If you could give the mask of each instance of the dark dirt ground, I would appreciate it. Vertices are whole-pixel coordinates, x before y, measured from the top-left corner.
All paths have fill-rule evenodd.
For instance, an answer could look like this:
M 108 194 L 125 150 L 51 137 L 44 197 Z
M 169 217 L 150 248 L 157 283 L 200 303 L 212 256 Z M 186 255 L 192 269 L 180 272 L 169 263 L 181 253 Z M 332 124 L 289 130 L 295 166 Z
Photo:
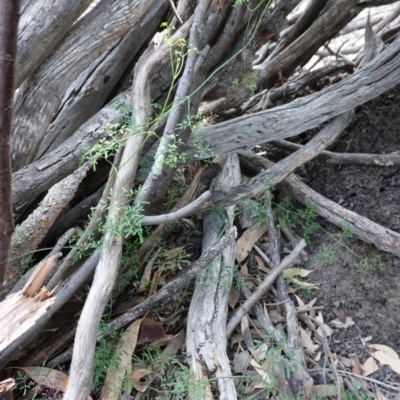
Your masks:
M 376 343 L 388 345 L 400 355 L 400 258 L 379 251 L 373 246 L 355 239 L 344 240 L 344 244 L 360 256 L 370 258 L 380 255 L 384 263 L 384 267 L 376 271 L 370 271 L 360 274 L 353 265 L 357 262 L 357 257 L 344 247 L 336 244 L 335 251 L 340 261 L 320 268 L 309 276 L 311 282 L 320 283 L 319 287 L 312 296 L 317 298 L 317 305 L 324 306 L 323 314 L 325 322 L 330 322 L 340 314 L 351 317 L 356 325 L 346 329 L 335 329 L 331 341 L 331 350 L 340 356 L 349 357 L 356 353 L 362 363 L 369 355 L 367 344 Z M 316 160 L 307 164 L 298 172 L 312 188 L 332 200 L 378 223 L 400 233 L 400 166 L 348 165 L 339 166 Z M 364 153 L 392 153 L 400 150 L 400 86 L 355 110 L 355 116 L 349 127 L 329 150 L 339 152 Z M 317 254 L 324 245 L 334 245 L 334 239 L 325 234 L 316 234 L 308 248 L 309 254 Z M 342 233 L 339 229 L 320 220 L 324 228 L 334 237 L 339 238 Z M 390 369 L 385 368 L 386 373 L 383 371 L 375 373 L 386 379 Z M 311 259 L 308 263 L 307 268 L 315 267 L 316 262 Z M 371 340 L 365 344 L 361 339 L 372 335 Z

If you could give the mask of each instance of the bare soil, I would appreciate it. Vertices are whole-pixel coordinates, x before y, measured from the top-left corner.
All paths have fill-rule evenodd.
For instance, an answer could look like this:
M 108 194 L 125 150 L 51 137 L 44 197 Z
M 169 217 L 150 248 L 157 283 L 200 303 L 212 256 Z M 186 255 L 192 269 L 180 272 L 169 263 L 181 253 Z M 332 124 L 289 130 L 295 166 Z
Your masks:
M 336 329 L 331 342 L 333 352 L 341 356 L 348 357 L 356 354 L 363 361 L 368 355 L 368 343 L 379 343 L 388 345 L 400 354 L 400 258 L 379 251 L 373 246 L 354 239 L 350 239 L 343 242 L 351 251 L 340 245 L 335 246 L 336 255 L 341 260 L 329 266 L 322 267 L 310 275 L 311 281 L 320 283 L 316 295 L 318 299 L 317 304 L 325 307 L 323 313 L 326 323 L 343 315 L 351 317 L 356 325 L 345 329 Z M 316 160 L 302 168 L 300 174 L 314 190 L 356 212 L 395 231 L 400 232 L 400 166 L 348 165 L 336 165 Z M 400 151 L 400 87 L 358 108 L 351 124 L 341 137 L 329 150 L 339 152 L 366 153 L 377 153 L 382 154 Z M 352 251 L 359 256 L 371 259 L 380 254 L 385 266 L 378 270 L 359 273 L 354 266 L 358 260 Z M 309 248 L 310 254 L 316 254 L 326 245 L 335 245 L 335 240 L 325 234 L 316 234 Z M 339 229 L 323 222 L 324 228 L 335 238 L 339 238 L 342 233 Z M 311 259 L 308 268 L 315 267 L 316 261 Z M 367 343 L 362 339 L 373 336 Z

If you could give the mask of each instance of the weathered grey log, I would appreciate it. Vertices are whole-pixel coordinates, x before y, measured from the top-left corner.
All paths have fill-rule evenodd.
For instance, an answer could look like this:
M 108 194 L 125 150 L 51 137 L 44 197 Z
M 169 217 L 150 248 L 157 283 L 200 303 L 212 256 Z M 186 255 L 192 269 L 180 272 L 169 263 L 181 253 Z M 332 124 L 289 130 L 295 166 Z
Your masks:
M 315 127 L 337 115 L 364 103 L 376 97 L 400 83 L 400 39 L 398 39 L 369 64 L 348 78 L 326 90 L 296 100 L 286 105 L 235 119 L 206 128 L 198 134 L 205 144 L 208 144 L 215 155 L 226 153 L 239 149 L 248 149 L 262 143 L 294 136 Z M 122 117 L 119 111 L 108 105 L 81 127 L 67 142 L 38 161 L 13 174 L 13 203 L 14 209 L 22 206 L 28 199 L 45 191 L 55 183 L 71 173 L 77 166 L 84 149 L 91 147 L 105 135 L 100 133 L 106 124 L 121 122 Z M 187 161 L 193 161 L 201 158 L 193 144 L 189 143 L 187 151 Z M 118 98 L 129 104 L 129 93 Z M 156 150 L 151 149 L 146 156 L 149 161 Z
M 48 152 L 54 150 L 72 135 L 79 127 L 100 110 L 116 85 L 143 46 L 158 30 L 168 6 L 168 2 L 158 0 L 149 11 L 135 25 L 123 38 L 118 39 L 85 70 L 80 75 L 69 87 L 60 105 L 55 118 L 51 123 L 35 158 L 39 159 Z
M 255 177 L 241 184 L 234 187 L 214 191 L 211 195 L 209 191 L 204 193 L 197 201 L 204 199 L 198 207 L 185 207 L 174 214 L 179 216 L 180 219 L 193 214 L 193 210 L 200 211 L 206 211 L 219 206 L 225 207 L 240 203 L 248 198 L 257 196 L 281 181 L 298 167 L 317 156 L 321 152 L 335 140 L 350 122 L 352 113 L 348 112 L 340 116 L 333 119 L 328 125 L 323 128 L 319 134 L 312 139 L 301 149 L 282 160 L 266 171 L 262 172 Z M 163 216 L 148 216 L 143 218 L 143 223 L 149 224 L 156 223 L 172 222 L 174 217 L 171 213 Z
M 394 42 L 372 61 L 348 78 L 327 89 L 293 101 L 289 104 L 254 114 L 244 116 L 206 128 L 198 136 L 208 145 L 215 155 L 219 155 L 239 149 L 250 149 L 256 145 L 274 140 L 292 137 L 317 126 L 342 113 L 353 109 L 357 106 L 366 102 L 380 95 L 400 83 L 400 38 L 397 38 Z M 187 151 L 187 160 L 201 159 L 199 153 L 190 142 Z
M 34 198 L 47 190 L 56 183 L 73 172 L 79 166 L 80 160 L 85 151 L 94 146 L 99 140 L 107 137 L 107 133 L 103 131 L 107 125 L 121 123 L 123 119 L 121 111 L 119 110 L 111 103 L 106 106 L 79 128 L 69 139 L 56 149 L 39 160 L 13 173 L 12 192 L 12 198 L 14 213 Z M 124 92 L 115 99 L 126 107 L 130 107 L 131 101 L 131 96 L 130 92 Z
M 72 174 L 52 187 L 39 205 L 35 210 L 19 227 L 12 239 L 9 261 L 7 267 L 5 284 L 3 289 L 0 293 L 0 299 L 4 296 L 20 278 L 21 270 L 21 264 L 28 262 L 32 257 L 34 251 L 43 239 L 61 213 L 73 198 L 79 185 L 91 167 L 91 163 L 85 163 Z
M 301 65 L 309 57 L 327 40 L 336 34 L 350 19 L 356 15 L 356 11 L 350 15 L 350 11 L 359 0 L 338 0 L 329 2 L 330 6 L 325 8 L 324 11 L 312 25 L 298 38 L 275 57 L 271 60 L 267 60 L 253 68 L 259 70 L 255 84 L 258 88 L 263 87 L 271 87 L 276 81 L 280 74 L 287 75 L 296 68 L 296 66 Z M 250 90 L 247 85 L 239 85 L 224 98 L 220 100 L 214 107 L 211 103 L 208 108 L 207 112 L 211 114 L 239 106 L 249 97 Z
M 227 342 L 225 329 L 228 311 L 228 298 L 232 282 L 236 251 L 236 246 L 233 241 L 222 251 L 222 258 L 215 259 L 203 272 L 198 275 L 188 314 L 186 344 L 189 366 L 196 381 L 200 382 L 207 376 L 215 376 L 218 383 L 218 399 L 235 400 L 237 396 L 233 380 L 230 378 L 232 374 L 226 352 Z M 218 239 L 222 227 L 226 230 L 230 229 L 233 225 L 235 207 L 231 206 L 222 212 L 216 213 L 209 211 L 203 218 L 203 237 L 202 252 L 205 253 Z M 241 179 L 239 161 L 237 154 L 229 154 L 221 173 L 214 179 L 212 186 L 216 188 L 223 188 L 238 185 Z
M 312 71 L 308 71 L 283 85 L 279 87 L 271 89 L 266 89 L 252 97 L 241 106 L 241 113 L 248 111 L 255 112 L 267 109 L 268 108 L 273 108 L 274 103 L 297 93 L 307 87 L 315 84 L 320 80 L 339 73 L 347 71 L 348 72 L 354 70 L 355 64 L 343 59 L 339 59 L 339 60 Z
M 124 35 L 144 17 L 157 2 L 164 2 L 168 0 L 150 0 L 145 2 L 138 0 L 117 0 L 110 2 L 106 0 L 102 0 L 95 8 L 79 21 L 75 25 L 57 48 L 21 87 L 17 95 L 15 106 L 15 118 L 13 126 L 13 149 L 12 158 L 14 170 L 18 170 L 33 161 L 51 122 L 58 110 L 69 87 L 88 66 L 117 39 Z
M 60 41 L 80 15 L 85 11 L 93 0 L 69 1 L 71 0 L 31 0 L 23 2 L 21 9 L 21 15 L 19 27 L 18 50 L 16 64 L 16 88 L 33 73 L 43 60 L 48 56 L 51 51 Z

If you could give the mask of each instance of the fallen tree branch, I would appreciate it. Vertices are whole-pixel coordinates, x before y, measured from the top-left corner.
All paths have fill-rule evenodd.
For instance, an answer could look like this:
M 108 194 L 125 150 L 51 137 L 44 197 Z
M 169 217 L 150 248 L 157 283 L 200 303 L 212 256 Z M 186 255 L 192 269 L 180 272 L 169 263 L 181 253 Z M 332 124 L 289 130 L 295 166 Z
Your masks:
M 199 384 L 207 377 L 213 377 L 217 378 L 218 391 L 217 398 L 236 400 L 237 395 L 233 379 L 228 356 L 226 352 L 227 344 L 225 329 L 228 311 L 228 298 L 232 284 L 233 271 L 235 266 L 236 245 L 233 241 L 222 250 L 222 256 L 214 260 L 205 270 L 198 274 L 188 313 L 187 322 L 186 347 L 189 367 L 194 378 Z M 202 252 L 206 252 L 217 240 L 221 233 L 233 226 L 235 206 L 231 206 L 218 212 L 209 211 L 203 217 L 203 235 Z M 222 188 L 237 185 L 241 179 L 239 160 L 237 154 L 229 154 L 225 159 L 224 167 L 218 176 L 212 181 L 212 187 Z M 207 393 L 207 398 L 214 399 L 210 385 L 205 386 Z M 189 393 L 189 398 L 196 398 L 193 393 Z
M 142 225 L 155 225 L 168 223 L 176 221 L 190 215 L 196 214 L 200 209 L 203 204 L 212 197 L 211 192 L 207 191 L 191 203 L 184 207 L 174 212 L 167 214 L 160 215 L 154 216 L 144 216 L 142 220 Z
M 204 129 L 199 135 L 199 139 L 206 143 L 214 154 L 218 155 L 241 149 L 250 149 L 256 145 L 271 141 L 295 136 L 309 129 L 314 128 L 338 115 L 350 110 L 380 95 L 400 83 L 400 38 L 398 38 L 373 60 L 358 70 L 351 76 L 325 90 L 295 100 L 288 104 L 254 114 L 239 117 Z M 187 150 L 187 161 L 197 160 L 203 158 L 190 141 Z
M 212 262 L 223 250 L 227 246 L 235 240 L 236 236 L 236 228 L 232 227 L 226 234 L 196 261 L 192 264 L 184 271 L 152 296 L 140 304 L 108 324 L 108 331 L 114 331 L 119 329 L 131 322 L 163 300 L 170 298 L 181 290 L 202 270 Z
M 35 210 L 18 228 L 18 234 L 14 236 L 11 244 L 10 259 L 7 266 L 6 281 L 4 288 L 0 295 L 2 299 L 20 278 L 21 264 L 30 260 L 33 253 L 61 213 L 67 206 L 74 196 L 78 187 L 91 167 L 91 163 L 87 162 L 69 176 L 53 186 Z
M 212 197 L 200 206 L 201 211 L 207 210 L 214 206 L 225 206 L 239 203 L 250 197 L 254 197 L 264 192 L 266 188 L 274 186 L 292 172 L 299 166 L 312 159 L 334 141 L 346 127 L 351 119 L 352 113 L 346 113 L 345 115 L 335 118 L 326 126 L 322 129 L 320 133 L 307 143 L 302 149 L 279 162 L 268 170 L 261 173 L 255 177 L 240 185 L 230 188 L 213 192 Z
M 397 152 L 390 154 L 374 154 L 352 153 L 337 153 L 328 151 L 324 151 L 315 158 L 325 160 L 330 163 L 337 164 L 364 164 L 382 166 L 387 166 L 400 165 L 400 156 Z M 299 150 L 302 146 L 288 141 L 282 140 L 272 142 L 272 144 L 278 147 L 286 150 L 295 151 Z
M 196 261 L 175 278 L 164 286 L 152 296 L 114 320 L 107 325 L 107 332 L 112 332 L 120 329 L 141 316 L 147 311 L 153 308 L 162 302 L 167 300 L 179 292 L 205 268 L 222 252 L 224 248 L 234 241 L 236 237 L 236 228 L 232 227 L 226 234 Z M 50 365 L 55 365 L 59 363 L 65 363 L 71 359 L 72 351 L 70 350 L 50 361 Z M 103 332 L 98 332 L 96 341 L 103 337 Z M 91 256 L 94 261 L 96 256 Z M 97 260 L 99 259 L 97 255 Z
M 0 3 L 0 292 L 3 288 L 3 286 L 10 249 L 11 239 L 14 229 L 14 223 L 11 202 L 11 157 L 12 149 L 11 144 L 12 132 L 13 110 L 15 63 L 17 48 L 18 26 L 20 4 L 20 0 L 5 0 Z
M 296 175 L 292 174 L 277 186 L 281 188 L 288 194 L 293 197 L 305 205 L 312 205 L 315 212 L 335 225 L 341 228 L 345 227 L 351 231 L 354 235 L 365 242 L 374 244 L 378 249 L 395 255 L 400 257 L 400 234 L 382 226 L 366 218 L 339 205 L 316 192 L 300 180 Z M 271 168 L 274 164 L 270 161 L 252 153 L 244 152 L 238 152 L 244 168 L 257 173 L 267 168 Z
M 97 252 L 87 260 L 83 266 L 66 281 L 62 282 L 57 289 L 57 293 L 53 296 L 54 301 L 50 309 L 46 308 L 46 312 L 40 316 L 30 328 L 22 334 L 6 347 L 4 350 L 0 351 L 0 370 L 2 370 L 8 363 L 15 352 L 22 349 L 33 340 L 38 332 L 43 329 L 52 316 L 83 286 L 89 280 L 93 273 L 99 260 L 99 256 Z
M 121 160 L 116 173 L 108 212 L 103 244 L 100 250 L 101 254 L 100 260 L 96 268 L 94 279 L 79 320 L 75 338 L 75 342 L 68 383 L 64 397 L 65 400 L 75 400 L 79 398 L 87 398 L 91 387 L 93 363 L 97 331 L 104 310 L 110 296 L 118 274 L 118 270 L 121 257 L 124 236 L 121 231 L 116 230 L 122 218 L 123 206 L 131 200 L 129 193 L 132 186 L 140 159 L 142 145 L 147 135 L 144 131 L 147 117 L 151 114 L 150 83 L 150 77 L 157 65 L 166 58 L 170 50 L 169 43 L 165 43 L 156 49 L 149 48 L 142 55 L 135 67 L 132 89 L 133 96 L 132 101 L 133 117 L 135 122 L 142 130 L 136 134 L 129 136 L 122 152 Z M 180 31 L 189 24 L 185 23 L 173 36 L 179 35 Z
M 267 60 L 253 68 L 259 70 L 256 82 L 256 87 L 271 87 L 275 82 L 280 74 L 286 75 L 290 75 L 298 65 L 303 63 L 309 57 L 327 40 L 348 22 L 348 18 L 354 17 L 356 13 L 350 13 L 350 10 L 357 4 L 358 0 L 339 0 L 334 2 L 330 2 L 330 7 L 325 7 L 324 11 L 319 16 L 305 32 L 281 52 L 271 59 Z M 250 91 L 244 84 L 227 97 L 223 99 L 217 107 L 213 107 L 210 112 L 215 114 L 227 109 L 236 107 L 244 102 L 248 96 Z
M 226 329 L 226 333 L 228 337 L 230 337 L 238 324 L 239 324 L 242 318 L 254 305 L 258 301 L 262 298 L 266 291 L 273 283 L 278 277 L 284 269 L 288 268 L 296 259 L 304 248 L 305 248 L 306 244 L 303 239 L 296 247 L 290 255 L 289 255 L 281 262 L 279 266 L 272 270 L 271 274 L 265 277 L 264 281 L 261 283 L 253 293 L 252 297 L 244 302 L 233 314 L 227 325 Z

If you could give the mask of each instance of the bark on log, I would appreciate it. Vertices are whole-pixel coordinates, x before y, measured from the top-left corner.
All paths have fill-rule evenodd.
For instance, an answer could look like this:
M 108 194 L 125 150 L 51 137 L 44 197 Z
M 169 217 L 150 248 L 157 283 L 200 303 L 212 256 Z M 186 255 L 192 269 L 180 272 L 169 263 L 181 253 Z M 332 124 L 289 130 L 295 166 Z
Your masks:
M 0 291 L 2 288 L 5 275 L 5 270 L 8 257 L 11 238 L 14 228 L 14 224 L 11 206 L 11 131 L 13 112 L 13 100 L 15 68 L 15 61 L 17 49 L 17 35 L 19 15 L 19 8 L 20 4 L 19 0 L 5 0 L 0 3 Z
M 19 26 L 18 48 L 16 66 L 16 89 L 32 74 L 51 51 L 60 41 L 72 25 L 87 8 L 92 2 L 92 0 L 71 1 L 69 0 L 31 0 L 21 11 L 22 13 Z
M 18 93 L 15 104 L 15 118 L 13 126 L 13 149 L 12 158 L 14 170 L 18 170 L 29 163 L 36 159 L 37 152 L 42 142 L 43 138 L 69 87 L 87 67 L 117 39 L 127 33 L 130 28 L 136 25 L 151 8 L 159 2 L 164 2 L 168 0 L 150 0 L 145 2 L 141 1 L 116 0 L 111 3 L 107 0 L 102 0 L 95 8 L 79 21 L 75 25 L 57 48 L 21 87 Z M 72 67 L 65 69 L 65 64 Z

